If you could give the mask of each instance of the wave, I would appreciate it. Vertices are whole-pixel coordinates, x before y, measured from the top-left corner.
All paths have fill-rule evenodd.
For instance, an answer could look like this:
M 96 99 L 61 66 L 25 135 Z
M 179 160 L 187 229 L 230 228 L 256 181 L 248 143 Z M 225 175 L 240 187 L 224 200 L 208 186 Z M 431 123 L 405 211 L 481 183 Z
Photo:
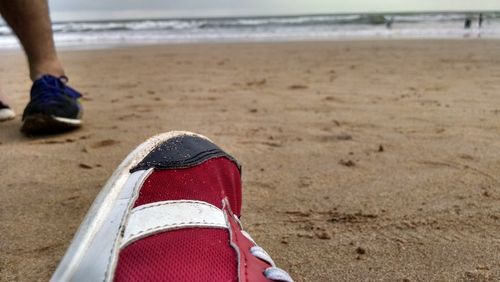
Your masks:
M 278 17 L 203 19 L 145 20 L 85 22 L 62 22 L 53 24 L 55 41 L 58 46 L 67 46 L 71 48 L 92 48 L 92 46 L 112 46 L 132 44 L 184 43 L 192 42 L 251 41 L 321 40 L 371 38 L 462 38 L 467 37 L 500 38 L 500 13 L 492 13 L 484 14 L 482 28 L 478 28 L 477 13 L 472 27 L 464 31 L 464 19 L 475 15 L 461 13 L 447 14 L 402 14 L 380 15 L 333 15 Z M 0 24 L 0 48 L 19 48 L 19 44 L 8 27 Z
M 215 29 L 254 29 L 270 27 L 299 27 L 315 26 L 376 25 L 384 24 L 389 21 L 397 23 L 438 23 L 463 21 L 468 15 L 465 13 L 439 13 L 435 14 L 391 14 L 387 15 L 379 14 L 327 15 L 304 16 L 237 18 L 189 19 L 144 20 L 122 21 L 80 22 L 63 22 L 53 24 L 53 29 L 55 33 L 78 33 L 93 32 L 116 31 L 144 31 L 167 30 L 192 30 Z M 500 13 L 489 13 L 485 15 L 485 19 L 500 19 Z M 11 35 L 10 29 L 5 26 L 0 26 L 0 35 Z

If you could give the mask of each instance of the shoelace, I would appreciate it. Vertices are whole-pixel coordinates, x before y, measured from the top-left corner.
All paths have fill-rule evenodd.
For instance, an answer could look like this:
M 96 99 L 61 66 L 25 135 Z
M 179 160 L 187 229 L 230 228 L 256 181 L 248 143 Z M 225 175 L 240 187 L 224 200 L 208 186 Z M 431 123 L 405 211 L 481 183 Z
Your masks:
M 256 245 L 250 249 L 250 253 L 254 256 L 272 265 L 266 269 L 263 274 L 266 278 L 271 280 L 278 281 L 289 282 L 293 282 L 293 280 L 289 274 L 281 268 L 276 267 L 275 263 L 267 252 L 261 247 L 255 244 L 255 242 L 251 236 L 247 232 L 242 230 L 241 233 Z
M 293 282 L 292 278 L 290 276 L 287 272 L 280 268 L 276 267 L 274 262 L 270 256 L 264 249 L 259 246 L 255 246 L 250 249 L 250 253 L 256 257 L 267 262 L 273 266 L 267 268 L 263 273 L 266 278 L 277 281 Z
M 82 95 L 75 90 L 65 84 L 69 79 L 65 76 L 58 77 L 60 78 L 47 75 L 44 75 L 34 83 L 38 84 L 42 84 L 43 86 L 40 91 L 36 91 L 32 97 L 33 100 L 36 100 L 42 103 L 58 103 L 59 101 L 58 97 L 53 93 L 57 93 L 69 96 L 75 99 L 80 98 Z

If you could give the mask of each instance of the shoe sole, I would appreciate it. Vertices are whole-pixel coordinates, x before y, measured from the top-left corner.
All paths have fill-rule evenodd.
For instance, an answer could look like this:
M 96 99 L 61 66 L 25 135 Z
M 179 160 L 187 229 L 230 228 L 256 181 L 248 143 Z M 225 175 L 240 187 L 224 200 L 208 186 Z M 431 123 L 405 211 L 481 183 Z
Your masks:
M 124 200 L 120 196 L 131 175 L 130 170 L 142 161 L 150 152 L 163 143 L 170 139 L 185 135 L 190 135 L 205 139 L 211 142 L 207 137 L 194 133 L 185 131 L 173 131 L 154 136 L 141 144 L 126 157 L 114 172 L 96 198 L 75 235 L 63 258 L 59 264 L 50 281 L 66 281 L 71 280 L 85 256 L 88 249 L 95 244 L 94 238 L 112 211 L 113 207 L 119 202 Z
M 15 118 L 15 114 L 13 110 L 9 109 L 3 109 L 1 110 L 0 111 L 0 122 L 2 122 L 14 119 Z
M 80 119 L 72 119 L 52 116 L 48 115 L 40 114 L 35 114 L 37 115 L 32 115 L 24 119 L 21 131 L 27 134 L 35 135 L 40 134 L 47 134 L 60 133 L 70 131 L 79 127 L 83 124 Z

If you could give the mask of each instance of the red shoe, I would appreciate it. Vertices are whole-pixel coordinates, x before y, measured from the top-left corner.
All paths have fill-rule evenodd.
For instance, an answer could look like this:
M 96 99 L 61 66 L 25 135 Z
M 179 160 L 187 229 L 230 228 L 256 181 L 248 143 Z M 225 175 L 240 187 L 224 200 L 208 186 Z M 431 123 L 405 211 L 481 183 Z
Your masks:
M 288 274 L 275 266 L 269 255 L 253 241 L 249 234 L 243 231 L 239 220 L 241 209 L 241 189 L 240 168 L 236 160 L 222 150 L 205 137 L 190 132 L 169 132 L 152 138 L 139 146 L 125 159 L 111 177 L 95 201 L 53 276 L 51 281 L 265 281 L 293 281 Z

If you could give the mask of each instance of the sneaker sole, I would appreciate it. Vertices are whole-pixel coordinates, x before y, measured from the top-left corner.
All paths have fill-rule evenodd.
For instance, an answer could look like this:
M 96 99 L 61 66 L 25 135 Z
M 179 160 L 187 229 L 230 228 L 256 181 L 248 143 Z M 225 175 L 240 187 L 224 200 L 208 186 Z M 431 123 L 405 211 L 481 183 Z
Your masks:
M 11 120 L 15 118 L 15 114 L 13 110 L 9 109 L 4 109 L 0 110 L 0 122 Z
M 82 123 L 80 119 L 73 119 L 58 117 L 47 115 L 42 114 L 38 114 L 27 117 L 23 122 L 21 129 L 21 131 L 27 134 L 47 134 L 60 133 L 70 131 L 80 127 Z

